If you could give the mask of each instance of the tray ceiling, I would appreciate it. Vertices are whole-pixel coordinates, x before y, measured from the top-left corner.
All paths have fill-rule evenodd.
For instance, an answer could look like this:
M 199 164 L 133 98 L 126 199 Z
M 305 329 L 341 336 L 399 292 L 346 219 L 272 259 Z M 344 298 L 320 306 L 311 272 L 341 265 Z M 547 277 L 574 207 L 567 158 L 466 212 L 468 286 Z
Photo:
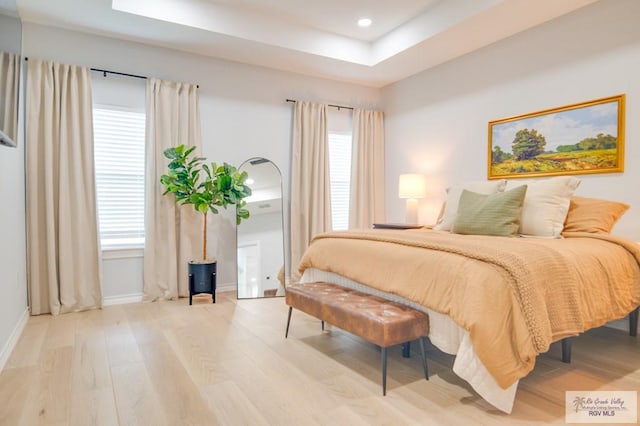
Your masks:
M 15 10 L 24 21 L 33 22 L 173 48 L 202 55 L 375 87 L 381 87 L 470 52 L 600 0 L 396 0 L 391 1 L 361 0 L 101 0 L 0 0 L 0 9 Z M 355 24 L 360 17 L 372 18 L 373 24 L 366 29 Z

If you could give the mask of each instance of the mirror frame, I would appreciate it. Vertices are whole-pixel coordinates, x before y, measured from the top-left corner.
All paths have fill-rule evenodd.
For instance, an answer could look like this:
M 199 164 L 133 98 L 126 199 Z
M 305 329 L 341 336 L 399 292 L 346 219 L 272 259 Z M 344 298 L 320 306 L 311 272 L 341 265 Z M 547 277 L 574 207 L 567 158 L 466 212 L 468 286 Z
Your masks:
M 276 280 L 278 283 L 278 289 L 286 287 L 286 277 L 287 265 L 285 239 L 284 197 L 283 176 L 281 170 L 276 163 L 264 157 L 252 157 L 242 162 L 238 167 L 238 171 L 243 171 L 242 168 L 254 161 L 259 160 L 263 160 L 270 163 L 278 173 L 280 178 L 280 218 L 282 233 L 282 265 L 285 282 L 280 282 L 277 276 Z M 239 297 L 239 289 L 238 256 L 238 238 L 239 234 L 238 230 L 240 225 L 236 225 L 236 300 L 247 300 L 267 298 L 280 297 L 284 297 L 284 291 L 281 295 L 276 292 L 276 294 L 272 296 Z M 251 221 L 251 216 L 247 219 Z

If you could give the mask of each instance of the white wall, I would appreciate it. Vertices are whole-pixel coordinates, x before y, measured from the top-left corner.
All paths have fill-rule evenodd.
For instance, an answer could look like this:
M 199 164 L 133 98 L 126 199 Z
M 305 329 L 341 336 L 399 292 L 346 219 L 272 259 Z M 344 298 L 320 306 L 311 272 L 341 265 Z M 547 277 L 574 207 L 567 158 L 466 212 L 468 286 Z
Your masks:
M 203 147 L 204 154 L 210 161 L 227 162 L 237 165 L 251 157 L 261 156 L 272 160 L 282 171 L 285 188 L 285 206 L 288 206 L 292 104 L 284 102 L 286 98 L 317 101 L 359 106 L 373 107 L 379 103 L 379 90 L 319 79 L 190 54 L 167 49 L 28 23 L 24 23 L 24 54 L 28 56 L 172 80 L 192 82 L 199 84 Z M 229 211 L 212 221 L 209 251 L 218 258 L 218 285 L 235 285 L 236 269 L 235 219 L 233 211 Z M 123 289 L 117 277 L 139 275 L 139 260 L 124 266 L 120 260 L 114 262 L 104 261 L 104 295 L 110 297 L 141 292 L 142 282 L 136 282 L 137 288 Z M 111 267 L 118 268 L 117 273 L 110 273 Z
M 27 302 L 26 281 L 25 199 L 24 172 L 24 146 L 22 142 L 22 132 L 20 132 L 17 149 L 0 146 L 0 198 L 2 202 L 0 209 L 0 369 L 1 371 L 26 319 Z M 20 53 L 20 20 L 0 14 L 0 50 Z
M 21 51 L 21 22 L 17 18 L 0 13 L 0 50 L 19 54 Z
M 575 194 L 623 201 L 633 206 L 615 227 L 614 233 L 640 241 L 640 192 L 637 188 L 640 180 L 640 86 L 637 79 L 640 74 L 640 27 L 637 22 L 640 12 L 640 2 L 633 0 L 601 1 L 573 13 L 382 89 L 386 117 L 386 181 L 387 220 L 403 221 L 405 204 L 397 197 L 397 179 L 399 174 L 409 172 L 423 173 L 428 177 L 430 197 L 421 203 L 421 217 L 426 223 L 434 221 L 447 186 L 458 181 L 471 180 L 485 180 L 487 175 L 487 127 L 489 121 L 626 92 L 626 118 L 625 173 L 579 176 L 583 181 Z

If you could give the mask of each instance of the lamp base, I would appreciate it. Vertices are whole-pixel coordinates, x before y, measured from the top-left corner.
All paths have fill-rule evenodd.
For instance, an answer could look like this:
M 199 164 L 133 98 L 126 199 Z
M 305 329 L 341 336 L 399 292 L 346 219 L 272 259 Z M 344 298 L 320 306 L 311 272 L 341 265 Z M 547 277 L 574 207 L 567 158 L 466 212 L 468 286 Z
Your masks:
M 406 199 L 406 223 L 411 224 L 418 224 L 418 199 Z

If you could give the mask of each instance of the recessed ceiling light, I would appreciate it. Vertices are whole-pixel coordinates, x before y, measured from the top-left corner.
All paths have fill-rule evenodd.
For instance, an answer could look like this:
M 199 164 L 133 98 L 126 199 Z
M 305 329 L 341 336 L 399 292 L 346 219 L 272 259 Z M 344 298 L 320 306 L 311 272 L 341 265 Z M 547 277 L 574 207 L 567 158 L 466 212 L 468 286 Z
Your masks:
M 359 27 L 368 27 L 372 24 L 372 20 L 368 18 L 360 18 L 357 23 Z

